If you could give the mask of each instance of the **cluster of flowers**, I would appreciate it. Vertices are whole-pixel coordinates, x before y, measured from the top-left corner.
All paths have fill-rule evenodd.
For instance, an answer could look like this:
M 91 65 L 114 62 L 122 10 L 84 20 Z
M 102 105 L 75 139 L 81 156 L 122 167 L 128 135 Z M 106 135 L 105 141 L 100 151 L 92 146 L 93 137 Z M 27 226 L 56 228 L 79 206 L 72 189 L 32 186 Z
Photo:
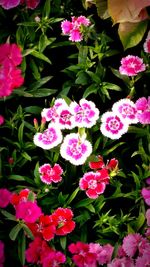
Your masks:
M 3 8 L 8 10 L 9 9 L 16 7 L 21 4 L 21 5 L 26 4 L 27 8 L 31 9 L 35 9 L 38 5 L 40 2 L 40 0 L 1 0 L 0 3 L 0 4 Z
M 64 35 L 69 35 L 69 40 L 73 42 L 79 42 L 84 39 L 83 38 L 84 27 L 88 27 L 90 24 L 90 20 L 88 19 L 84 16 L 74 17 L 74 15 L 71 19 L 71 21 L 66 20 L 61 23 L 61 28 Z
M 42 110 L 41 117 L 44 118 L 45 122 L 50 122 L 47 129 L 42 132 L 37 132 L 34 136 L 33 140 L 35 145 L 40 147 L 44 149 L 50 149 L 56 146 L 62 142 L 60 149 L 60 153 L 62 157 L 70 162 L 75 165 L 80 165 L 84 163 L 89 155 L 92 153 L 92 146 L 90 142 L 86 138 L 86 133 L 81 133 L 80 128 L 91 128 L 96 122 L 99 117 L 99 110 L 96 108 L 94 103 L 85 99 L 81 99 L 78 103 L 74 101 L 69 105 L 62 99 L 56 99 L 53 106 L 49 108 L 45 108 Z M 63 140 L 62 129 L 72 129 L 76 127 L 80 129 L 78 133 L 71 133 L 66 135 Z
M 14 89 L 22 85 L 24 81 L 24 79 L 21 74 L 21 70 L 16 67 L 21 64 L 22 60 L 22 56 L 20 47 L 16 46 L 18 45 L 14 43 L 14 44 L 5 43 L 0 45 L 0 98 L 10 95 Z
M 119 139 L 123 134 L 127 132 L 130 124 L 134 122 L 134 124 L 139 122 L 142 124 L 150 124 L 150 98 L 149 96 L 147 100 L 145 97 L 140 97 L 135 103 L 129 99 L 122 99 L 113 104 L 112 109 L 112 111 L 107 112 L 102 115 L 101 119 L 102 123 L 100 129 L 103 135 L 104 135 L 112 139 Z

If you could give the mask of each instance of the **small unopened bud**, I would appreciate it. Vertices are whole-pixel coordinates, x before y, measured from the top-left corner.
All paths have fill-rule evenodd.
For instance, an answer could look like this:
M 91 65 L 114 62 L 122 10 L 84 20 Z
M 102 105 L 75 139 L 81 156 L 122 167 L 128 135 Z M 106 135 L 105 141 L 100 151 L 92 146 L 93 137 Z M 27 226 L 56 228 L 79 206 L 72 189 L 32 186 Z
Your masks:
M 37 16 L 34 18 L 36 22 L 40 22 L 41 20 L 39 16 Z
M 9 157 L 11 158 L 8 158 L 8 162 L 11 166 L 14 162 L 14 161 L 13 157 Z
M 38 130 L 38 122 L 36 118 L 35 117 L 33 121 L 35 129 Z
M 44 117 L 42 117 L 41 122 L 40 130 L 42 131 L 45 127 L 46 122 L 46 118 Z

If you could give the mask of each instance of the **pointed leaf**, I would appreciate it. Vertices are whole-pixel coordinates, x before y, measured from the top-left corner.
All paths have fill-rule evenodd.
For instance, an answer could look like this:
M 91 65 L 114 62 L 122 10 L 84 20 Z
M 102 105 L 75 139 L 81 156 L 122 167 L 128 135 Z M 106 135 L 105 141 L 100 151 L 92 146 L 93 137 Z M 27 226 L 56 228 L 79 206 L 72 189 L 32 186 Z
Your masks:
M 14 241 L 14 239 L 15 241 L 19 232 L 22 228 L 23 227 L 19 224 L 18 224 L 16 225 L 12 228 L 12 229 L 9 234 L 10 239 Z

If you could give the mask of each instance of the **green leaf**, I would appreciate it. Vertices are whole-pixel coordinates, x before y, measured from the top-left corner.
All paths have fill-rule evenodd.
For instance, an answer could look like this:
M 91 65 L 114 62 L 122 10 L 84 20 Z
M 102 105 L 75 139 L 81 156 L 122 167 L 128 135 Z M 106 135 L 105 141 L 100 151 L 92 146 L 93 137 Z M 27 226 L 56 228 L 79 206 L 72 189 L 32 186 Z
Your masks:
M 102 85 L 104 87 L 109 90 L 121 91 L 121 89 L 118 85 L 111 83 L 107 82 L 103 82 Z
M 52 95 L 56 93 L 58 91 L 55 89 L 41 88 L 39 89 L 37 89 L 30 91 L 31 96 L 29 97 L 38 97 L 36 98 L 40 97 L 44 97 Z
M 28 112 L 33 114 L 37 114 L 37 115 L 41 113 L 42 109 L 41 107 L 37 106 L 27 106 L 29 107 L 25 107 L 24 109 L 28 114 Z
M 43 12 L 42 13 L 43 17 L 49 17 L 51 8 L 51 0 L 46 0 L 44 5 Z
M 48 57 L 47 57 L 43 54 L 35 50 L 30 53 L 30 54 L 35 57 L 44 61 L 50 64 L 52 64 L 52 63 Z
M 23 267 L 25 263 L 25 257 L 26 243 L 26 237 L 23 231 L 22 230 L 20 237 L 19 235 L 18 244 L 18 254 L 20 261 L 22 265 Z
M 88 205 L 84 207 L 93 213 L 95 213 L 95 209 L 93 205 L 91 204 Z
M 8 179 L 19 181 L 25 181 L 25 177 L 20 175 L 10 175 L 9 174 Z
M 22 157 L 24 157 L 26 160 L 31 161 L 33 159 L 27 154 L 29 153 L 23 152 L 21 153 Z
M 12 228 L 12 229 L 9 234 L 10 239 L 14 241 L 15 240 L 16 240 L 18 234 L 22 228 L 22 225 L 18 224 L 16 225 Z
M 23 138 L 24 126 L 24 122 L 22 122 L 18 130 L 18 137 L 19 143 L 22 143 L 23 142 Z
M 99 88 L 98 87 L 96 84 L 93 84 L 89 86 L 85 91 L 83 95 L 83 98 L 86 98 L 90 95 L 94 93 L 95 94 L 96 94 Z
M 22 224 L 22 227 L 30 239 L 31 238 L 33 241 L 34 239 L 34 237 L 31 231 L 27 226 L 28 225 Z
M 67 241 L 67 237 L 65 236 L 61 237 L 60 238 L 60 244 L 63 250 L 67 249 L 66 248 Z
M 84 199 L 80 201 L 74 206 L 77 208 L 81 207 L 85 207 L 91 204 L 94 200 L 92 199 Z
M 69 198 L 66 203 L 66 206 L 68 206 L 73 200 L 76 196 L 80 189 L 78 188 L 80 187 L 76 188 Z
M 31 84 L 29 88 L 31 89 L 32 87 L 32 90 L 39 89 L 40 88 L 45 84 L 51 79 L 52 79 L 52 76 L 47 76 L 43 78 L 42 78 L 38 81 L 35 82 Z
M 87 74 L 85 73 L 87 72 L 81 71 L 79 73 L 78 71 L 77 77 L 75 81 L 75 84 L 87 85 L 90 79 L 89 78 Z
M 134 224 L 135 228 L 135 231 L 138 232 L 139 230 L 143 225 L 145 221 L 145 215 L 143 213 L 139 213 L 139 215 Z
M 109 14 L 107 8 L 107 0 L 97 0 L 93 1 L 95 2 L 97 8 L 98 16 L 103 19 L 107 19 L 109 16 Z
M 2 210 L 0 210 L 3 215 L 9 220 L 16 221 L 16 217 L 10 213 L 6 211 L 1 209 Z

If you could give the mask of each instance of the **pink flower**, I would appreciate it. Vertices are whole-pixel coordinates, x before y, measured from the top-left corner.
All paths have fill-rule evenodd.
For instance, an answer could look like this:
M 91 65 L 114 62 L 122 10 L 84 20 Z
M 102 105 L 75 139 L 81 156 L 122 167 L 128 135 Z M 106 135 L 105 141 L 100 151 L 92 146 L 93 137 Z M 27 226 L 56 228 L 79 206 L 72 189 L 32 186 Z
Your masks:
M 76 254 L 72 257 L 74 263 L 75 263 L 77 267 L 81 267 L 85 266 L 92 267 L 97 267 L 97 265 L 96 261 L 97 257 L 96 253 L 90 252 L 90 249 L 89 244 L 86 244 L 82 242 L 78 241 L 77 243 L 73 243 L 69 245 L 68 249 L 72 254 Z
M 143 59 L 137 56 L 129 55 L 127 56 L 123 58 L 122 58 L 121 62 L 121 66 L 120 66 L 119 70 L 122 75 L 132 76 L 136 76 L 139 72 L 145 71 L 146 67 L 147 66 L 143 63 Z
M 81 178 L 79 182 L 79 186 L 81 190 L 85 190 L 86 191 L 86 195 L 90 198 L 96 199 L 99 195 L 103 193 L 106 187 L 105 178 L 109 179 L 108 173 L 102 170 L 100 174 L 100 172 L 89 172 L 85 173 L 83 177 Z M 104 181 L 103 179 L 104 177 Z
M 68 107 L 68 106 L 65 101 L 64 99 L 56 99 L 53 106 L 49 108 L 44 108 L 41 113 L 41 117 L 43 117 L 47 120 L 45 121 L 50 121 L 56 123 L 59 121 L 59 115 L 58 110 L 61 106 L 62 109 L 60 110 L 64 109 L 67 109 Z
M 86 18 L 87 17 L 80 15 L 82 16 L 80 16 L 76 18 L 77 17 L 72 17 L 72 23 L 77 23 L 79 25 L 89 26 L 90 24 L 90 20 Z
M 119 102 L 114 103 L 112 107 L 112 111 L 117 114 L 119 113 L 119 114 L 122 118 L 124 120 L 129 124 L 134 123 L 138 123 L 138 120 L 136 116 L 137 110 L 136 112 L 136 107 L 134 103 L 134 102 L 129 99 L 122 99 L 118 101 Z
M 47 256 L 43 258 L 42 265 L 44 267 L 56 267 L 54 266 L 58 267 L 63 265 L 59 265 L 66 262 L 66 257 L 62 252 L 58 251 L 51 251 Z
M 102 123 L 100 129 L 100 130 L 104 136 L 106 136 L 112 139 L 119 139 L 122 135 L 128 131 L 128 123 L 127 123 L 122 119 L 120 115 L 112 112 L 107 112 L 103 114 L 101 118 Z
M 28 189 L 27 188 L 22 190 L 18 193 L 12 193 L 10 201 L 10 202 L 15 208 L 19 203 L 23 202 L 27 202 L 28 200 L 29 195 L 31 197 L 32 195 L 32 200 L 33 198 L 34 202 L 36 202 L 35 197 L 36 197 L 35 193 L 34 193 Z
M 67 235 L 67 234 L 72 232 L 73 231 L 75 227 L 75 222 L 71 219 L 73 219 L 73 213 L 71 209 L 67 208 L 57 208 L 59 209 L 55 210 L 51 216 L 53 221 L 56 226 L 56 235 L 61 235 L 59 236 Z
M 20 0 L 0 0 L 0 5 L 5 9 L 10 9 L 15 7 L 19 5 L 20 4 Z
M 44 149 L 48 150 L 56 146 L 62 142 L 62 134 L 59 128 L 55 125 L 51 123 L 50 123 L 47 129 L 42 133 L 36 133 L 34 136 L 33 141 L 35 145 Z
M 141 266 L 145 267 L 149 267 L 150 265 L 150 251 L 146 253 L 143 254 L 145 255 L 141 255 L 143 256 L 137 258 L 136 261 L 135 267 L 143 267 Z
M 95 126 L 97 119 L 98 121 L 99 115 L 99 111 L 95 106 L 95 104 L 91 101 L 89 101 L 85 99 L 81 99 L 78 105 L 75 101 L 70 104 L 70 109 L 73 115 L 72 119 L 73 119 L 75 126 L 80 127 L 84 127 L 91 128 L 94 124 Z
M 80 138 L 79 134 L 73 133 L 66 135 L 60 148 L 60 153 L 63 158 L 71 162 L 72 164 L 77 165 L 81 165 L 85 162 L 87 158 L 92 152 L 92 147 L 89 141 L 86 140 L 85 137 Z
M 73 26 L 71 22 L 67 20 L 66 20 L 62 22 L 61 21 L 61 26 L 63 34 L 64 34 L 67 35 L 65 34 L 70 34 L 71 30 L 72 30 Z
M 16 44 L 14 42 L 13 44 L 5 43 L 6 44 L 1 44 L 0 47 L 0 62 L 3 63 L 4 61 L 8 61 L 8 60 L 15 66 L 17 66 L 21 64 L 22 60 L 21 48 Z M 13 2 L 12 0 L 11 2 Z
M 97 258 L 96 258 L 99 265 L 101 265 L 109 263 L 111 259 L 114 248 L 109 244 L 107 244 L 103 246 L 99 245 L 101 244 L 95 243 L 90 243 L 89 246 L 89 252 L 95 253 L 97 256 Z
M 39 208 L 38 206 L 35 202 L 27 201 L 26 202 L 22 202 L 17 205 L 16 208 L 16 217 L 17 219 L 21 219 L 28 223 L 33 223 L 39 218 L 42 213 L 40 206 Z
M 1 267 L 5 266 L 3 265 L 5 260 L 4 248 L 4 244 L 0 239 L 0 265 Z
M 137 111 L 137 117 L 140 123 L 143 124 L 150 124 L 150 98 L 149 96 L 147 100 L 145 97 L 142 97 L 138 99 L 135 103 L 135 104 Z
M 150 53 L 150 31 L 149 31 L 146 39 L 143 46 L 144 50 L 146 53 Z
M 147 209 L 146 213 L 147 225 L 150 226 L 150 209 Z
M 142 196 L 144 199 L 146 204 L 150 206 L 150 189 L 144 188 L 142 188 L 141 192 Z
M 1 114 L 0 116 L 0 125 L 4 124 L 5 119 L 4 118 Z
M 39 169 L 41 181 L 47 184 L 51 184 L 52 182 L 56 183 L 61 181 L 62 179 L 61 174 L 63 173 L 63 169 L 61 168 L 59 164 L 55 164 L 52 168 L 50 164 L 45 164 L 43 165 L 39 168 Z
M 136 233 L 134 234 L 129 234 L 123 239 L 123 243 L 122 247 L 125 252 L 127 256 L 132 257 L 134 257 L 137 252 L 139 253 L 139 255 L 143 254 L 144 250 L 148 248 L 149 247 L 149 243 L 147 239 L 142 237 L 140 234 Z
M 0 191 L 0 208 L 4 208 L 7 207 L 10 202 L 11 195 L 12 193 L 8 190 L 5 188 L 1 188 Z
M 71 31 L 70 35 L 69 40 L 73 42 L 81 42 L 79 41 L 83 40 L 83 35 L 80 31 L 79 28 L 73 28 Z
M 124 267 L 122 266 L 127 267 L 135 267 L 134 262 L 134 260 L 130 258 L 126 257 L 121 258 L 120 259 L 118 258 L 112 259 L 114 260 L 110 263 L 108 263 L 107 267 Z M 140 267 L 142 267 L 141 265 Z

